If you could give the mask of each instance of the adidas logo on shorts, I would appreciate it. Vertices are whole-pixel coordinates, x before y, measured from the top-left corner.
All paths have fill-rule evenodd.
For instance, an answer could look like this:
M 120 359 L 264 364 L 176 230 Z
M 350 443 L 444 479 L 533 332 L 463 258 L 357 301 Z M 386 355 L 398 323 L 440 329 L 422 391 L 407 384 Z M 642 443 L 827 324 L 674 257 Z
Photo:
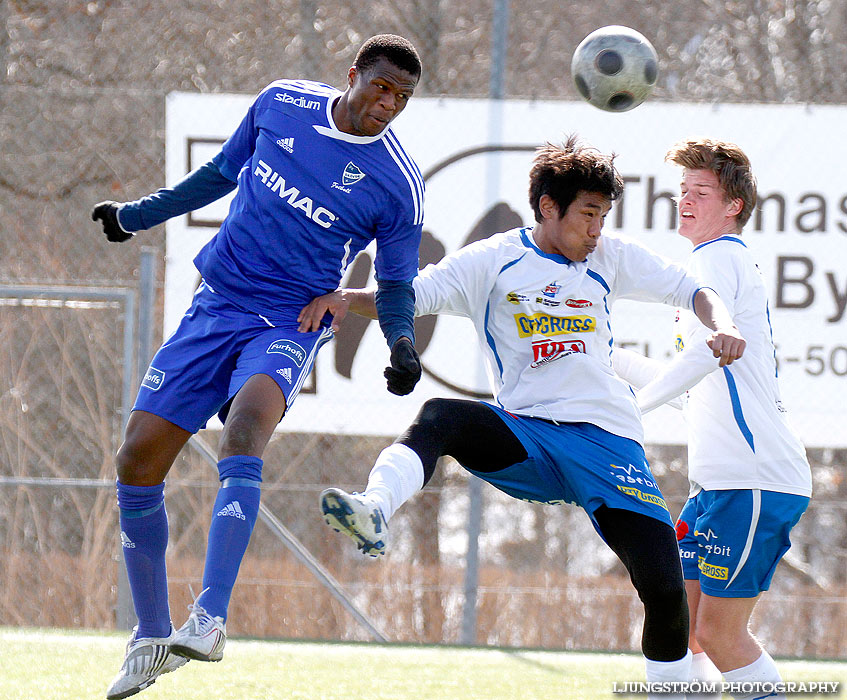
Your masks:
M 242 520 L 246 520 L 246 516 L 244 514 L 238 501 L 233 501 L 228 504 L 217 513 L 215 517 L 235 517 Z

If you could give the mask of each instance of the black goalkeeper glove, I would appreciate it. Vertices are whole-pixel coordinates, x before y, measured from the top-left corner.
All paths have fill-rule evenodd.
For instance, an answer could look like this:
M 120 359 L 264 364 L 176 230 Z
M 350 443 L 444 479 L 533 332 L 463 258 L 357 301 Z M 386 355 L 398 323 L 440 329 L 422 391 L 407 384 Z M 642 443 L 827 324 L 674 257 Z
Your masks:
M 101 221 L 103 226 L 103 231 L 107 238 L 111 242 L 123 242 L 132 238 L 134 234 L 126 231 L 121 227 L 118 221 L 117 215 L 119 204 L 113 201 L 104 201 L 95 205 L 92 211 L 91 217 L 93 221 Z
M 394 345 L 391 350 L 390 359 L 391 366 L 385 369 L 384 374 L 387 380 L 387 388 L 390 393 L 400 396 L 410 394 L 421 377 L 421 367 L 418 354 L 409 339 L 402 336 Z

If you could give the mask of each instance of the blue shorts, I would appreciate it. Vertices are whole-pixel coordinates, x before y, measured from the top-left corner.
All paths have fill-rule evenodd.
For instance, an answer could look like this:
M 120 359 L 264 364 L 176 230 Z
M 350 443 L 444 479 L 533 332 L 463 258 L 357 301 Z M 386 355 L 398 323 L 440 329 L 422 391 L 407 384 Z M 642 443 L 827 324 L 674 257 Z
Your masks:
M 732 490 L 702 490 L 687 501 L 680 514 L 676 527 L 685 580 L 699 580 L 701 590 L 708 595 L 719 597 L 751 598 L 768 589 L 777 564 L 790 546 L 789 533 L 805 511 L 810 499 L 803 496 L 756 489 L 736 489 Z
M 329 328 L 307 333 L 298 333 L 296 320 L 270 320 L 238 307 L 202 283 L 179 326 L 156 353 L 142 382 L 133 410 L 143 410 L 157 415 L 192 433 L 201 429 L 209 418 L 219 412 L 223 421 L 231 399 L 252 375 L 265 374 L 273 378 L 284 392 L 287 410 L 291 407 L 311 370 L 319 348 L 334 336 Z
M 645 514 L 673 526 L 665 501 L 652 475 L 642 446 L 635 441 L 615 435 L 589 423 L 555 423 L 541 419 L 514 415 L 495 406 L 491 406 L 521 442 L 529 456 L 526 460 L 495 472 L 469 471 L 504 492 L 521 500 L 551 504 L 571 503 L 582 507 L 590 516 L 595 527 L 600 532 L 593 515 L 601 505 Z

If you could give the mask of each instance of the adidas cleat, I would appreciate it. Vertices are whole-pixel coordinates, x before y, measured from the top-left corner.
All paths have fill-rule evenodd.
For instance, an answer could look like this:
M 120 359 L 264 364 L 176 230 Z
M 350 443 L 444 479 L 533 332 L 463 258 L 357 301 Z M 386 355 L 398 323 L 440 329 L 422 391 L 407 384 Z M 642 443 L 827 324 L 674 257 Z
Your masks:
M 387 523 L 380 509 L 370 503 L 360 494 L 349 494 L 340 489 L 330 488 L 323 491 L 320 496 L 320 507 L 327 524 L 336 531 L 347 535 L 355 541 L 359 550 L 367 556 L 374 557 L 385 554 L 388 542 L 388 534 Z
M 106 693 L 107 700 L 118 700 L 131 696 L 152 685 L 160 675 L 174 671 L 187 663 L 187 659 L 171 653 L 170 644 L 174 637 L 173 631 L 167 638 L 136 638 L 137 627 L 135 628 L 127 645 L 124 662 L 118 674 L 112 682 Z
M 188 606 L 191 612 L 187 621 L 181 628 L 174 633 L 171 645 L 171 651 L 179 656 L 195 660 L 212 662 L 221 660 L 223 656 L 223 650 L 226 643 L 226 627 L 223 618 L 209 615 L 196 601 Z

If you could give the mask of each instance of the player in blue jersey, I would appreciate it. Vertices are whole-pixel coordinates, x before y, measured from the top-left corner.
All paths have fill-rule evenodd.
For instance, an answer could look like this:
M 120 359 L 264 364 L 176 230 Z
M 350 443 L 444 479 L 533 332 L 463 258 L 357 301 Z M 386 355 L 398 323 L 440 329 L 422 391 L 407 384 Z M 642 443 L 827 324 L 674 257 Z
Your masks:
M 217 156 L 172 187 L 130 203 L 101 202 L 92 211 L 110 241 L 127 241 L 134 233 L 207 204 L 238 188 L 221 229 L 194 259 L 203 281 L 176 332 L 159 348 L 145 376 L 117 456 L 117 488 L 122 543 L 138 624 L 131 637 L 123 667 L 107 692 L 108 699 L 130 696 L 190 659 L 214 661 L 222 659 L 230 595 L 259 510 L 263 451 L 278 422 L 292 405 L 322 345 L 334 335 L 329 315 L 308 332 L 299 331 L 298 315 L 313 298 L 336 289 L 349 262 L 375 239 L 380 323 L 391 351 L 386 375 L 389 392 L 409 394 L 420 377 L 420 364 L 414 348 L 412 279 L 417 271 L 423 209 L 423 179 L 389 127 L 411 98 L 421 73 L 420 59 L 410 41 L 394 35 L 379 35 L 365 42 L 348 72 L 345 91 L 306 80 L 280 80 L 263 89 Z M 221 486 L 212 512 L 202 589 L 184 626 L 175 631 L 170 620 L 165 563 L 168 529 L 163 493 L 165 476 L 185 442 L 217 412 L 224 422 L 218 450 Z

